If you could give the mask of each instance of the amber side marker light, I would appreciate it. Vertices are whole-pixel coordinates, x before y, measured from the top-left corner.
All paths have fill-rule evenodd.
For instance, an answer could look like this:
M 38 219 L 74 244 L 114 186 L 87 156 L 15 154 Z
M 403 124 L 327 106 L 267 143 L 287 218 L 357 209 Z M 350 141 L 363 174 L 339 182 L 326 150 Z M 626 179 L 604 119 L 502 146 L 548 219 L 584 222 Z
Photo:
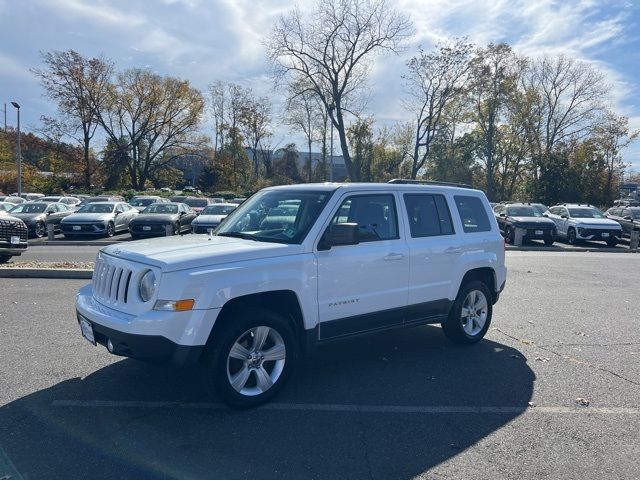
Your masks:
M 180 300 L 157 300 L 154 306 L 154 310 L 169 311 L 187 311 L 192 310 L 194 305 L 195 301 L 194 299 L 184 299 Z

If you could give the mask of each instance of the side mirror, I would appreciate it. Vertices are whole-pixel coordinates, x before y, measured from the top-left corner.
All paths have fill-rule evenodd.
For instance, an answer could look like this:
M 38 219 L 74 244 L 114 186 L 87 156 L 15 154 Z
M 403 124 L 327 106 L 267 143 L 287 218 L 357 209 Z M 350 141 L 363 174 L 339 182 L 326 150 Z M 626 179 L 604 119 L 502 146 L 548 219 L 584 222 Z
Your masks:
M 631 221 L 632 219 L 630 216 L 627 216 L 623 217 L 624 220 Z
M 118 211 L 115 211 L 115 216 L 119 216 L 122 212 Z
M 500 213 L 499 216 L 504 218 L 507 217 L 506 213 Z
M 548 214 L 544 213 L 543 216 L 543 217 L 548 218 Z
M 54 212 L 50 211 L 47 211 L 46 214 L 48 216 L 52 214 Z
M 187 214 L 185 213 L 187 212 L 182 211 L 179 213 L 180 218 L 181 217 Z
M 343 223 L 330 226 L 325 233 L 319 247 L 320 250 L 327 250 L 334 246 L 355 245 L 359 243 L 359 227 L 357 223 Z
M 563 219 L 567 219 L 568 217 L 565 215 L 561 215 L 562 220 Z

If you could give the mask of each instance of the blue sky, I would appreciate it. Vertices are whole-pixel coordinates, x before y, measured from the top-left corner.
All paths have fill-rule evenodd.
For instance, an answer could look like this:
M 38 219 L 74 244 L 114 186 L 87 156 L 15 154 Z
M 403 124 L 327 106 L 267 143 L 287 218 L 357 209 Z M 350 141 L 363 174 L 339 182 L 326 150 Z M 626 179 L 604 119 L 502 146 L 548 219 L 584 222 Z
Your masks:
M 88 56 L 102 54 L 114 60 L 119 68 L 149 67 L 159 73 L 186 78 L 203 91 L 215 79 L 238 82 L 272 98 L 277 108 L 281 98 L 273 90 L 261 41 L 278 15 L 287 12 L 294 4 L 288 0 L 0 0 L 0 90 L 3 101 L 17 100 L 22 106 L 22 122 L 26 128 L 38 126 L 40 115 L 53 113 L 53 107 L 46 99 L 29 69 L 40 64 L 39 51 L 53 49 L 74 49 Z M 403 87 L 400 77 L 405 61 L 421 45 L 427 48 L 440 39 L 450 36 L 465 36 L 478 45 L 503 41 L 510 43 L 517 53 L 532 56 L 564 53 L 592 63 L 605 72 L 612 89 L 611 103 L 617 112 L 629 116 L 632 127 L 640 129 L 640 1 L 626 0 L 489 0 L 396 0 L 388 2 L 410 15 L 416 28 L 416 36 L 402 56 L 379 59 L 372 70 L 371 91 L 368 110 L 381 123 L 391 124 L 409 118 L 402 106 Z M 634 164 L 633 169 L 640 172 L 640 146 L 638 142 L 625 152 L 625 160 Z M 285 128 L 277 128 L 274 143 L 283 143 L 293 138 Z M 301 10 L 312 9 L 314 1 L 299 2 Z M 15 115 L 12 109 L 8 112 L 8 123 L 13 124 Z

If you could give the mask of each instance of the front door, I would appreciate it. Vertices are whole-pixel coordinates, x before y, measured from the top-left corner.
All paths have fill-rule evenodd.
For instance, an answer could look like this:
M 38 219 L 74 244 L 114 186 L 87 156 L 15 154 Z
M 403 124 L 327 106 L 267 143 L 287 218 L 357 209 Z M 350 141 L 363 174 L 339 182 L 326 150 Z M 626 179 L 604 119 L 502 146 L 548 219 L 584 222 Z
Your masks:
M 320 339 L 334 338 L 351 334 L 402 325 L 406 311 L 408 290 L 409 266 L 408 248 L 401 234 L 403 230 L 399 220 L 396 198 L 393 194 L 372 194 L 345 195 L 333 217 L 331 223 L 355 223 L 359 225 L 360 243 L 356 245 L 334 246 L 328 250 L 316 252 L 318 267 L 318 285 L 320 332 Z

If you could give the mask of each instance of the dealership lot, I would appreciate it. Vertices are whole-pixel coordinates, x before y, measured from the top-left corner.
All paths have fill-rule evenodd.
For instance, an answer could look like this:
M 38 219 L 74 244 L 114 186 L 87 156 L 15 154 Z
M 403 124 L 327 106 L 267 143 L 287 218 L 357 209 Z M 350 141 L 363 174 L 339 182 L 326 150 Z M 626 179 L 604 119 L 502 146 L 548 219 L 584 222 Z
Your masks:
M 93 347 L 80 337 L 73 310 L 74 293 L 86 281 L 4 280 L 0 305 L 0 436 L 0 477 L 21 478 L 394 478 L 639 478 L 640 474 L 640 333 L 637 327 L 640 300 L 634 280 L 640 266 L 640 256 L 597 253 L 512 252 L 507 253 L 508 285 L 494 313 L 494 323 L 486 339 L 473 348 L 459 348 L 447 343 L 438 327 L 425 327 L 345 341 L 324 347 L 305 359 L 296 376 L 274 403 L 253 411 L 235 412 L 204 396 L 194 371 L 170 370 L 108 355 L 105 349 Z

